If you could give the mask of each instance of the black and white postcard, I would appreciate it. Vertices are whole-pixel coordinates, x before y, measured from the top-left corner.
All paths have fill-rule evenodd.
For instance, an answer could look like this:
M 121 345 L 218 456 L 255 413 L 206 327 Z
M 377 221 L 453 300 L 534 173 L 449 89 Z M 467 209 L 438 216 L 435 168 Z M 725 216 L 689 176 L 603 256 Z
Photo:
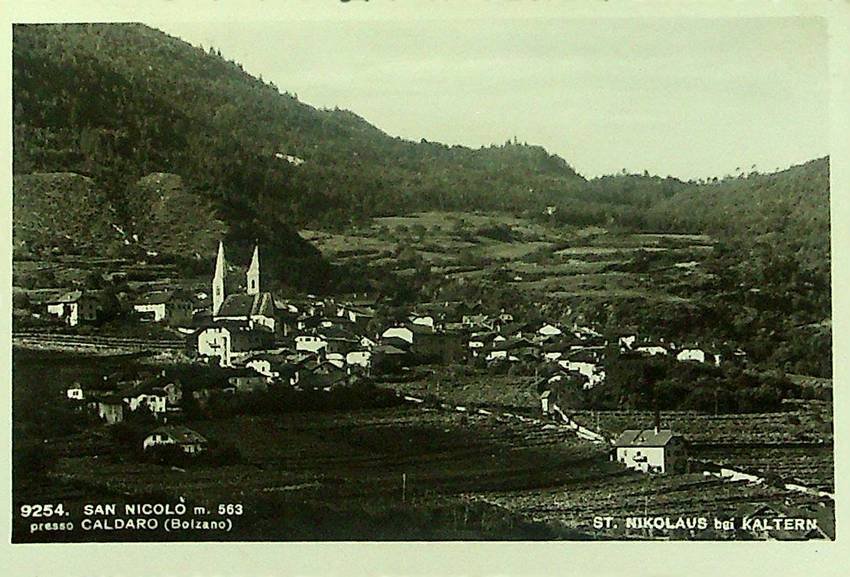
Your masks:
M 836 530 L 836 464 L 833 389 L 833 256 L 830 172 L 836 133 L 835 84 L 848 61 L 834 58 L 835 14 L 847 16 L 840 2 L 791 7 L 756 3 L 741 12 L 653 12 L 650 6 L 594 2 L 348 2 L 231 5 L 212 2 L 208 13 L 183 3 L 155 3 L 118 17 L 107 10 L 12 15 L 10 65 L 9 285 L 11 510 L 6 514 L 12 544 L 224 542 L 557 542 L 575 552 L 587 542 L 790 541 L 834 545 Z

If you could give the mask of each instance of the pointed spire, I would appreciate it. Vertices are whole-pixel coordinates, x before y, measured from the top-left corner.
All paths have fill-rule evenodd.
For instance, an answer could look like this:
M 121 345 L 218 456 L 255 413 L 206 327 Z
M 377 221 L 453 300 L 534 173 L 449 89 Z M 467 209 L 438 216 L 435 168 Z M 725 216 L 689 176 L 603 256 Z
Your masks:
M 213 316 L 217 315 L 225 298 L 225 285 L 226 263 L 223 243 L 220 240 L 216 262 L 215 272 L 212 283 L 212 310 Z
M 259 258 L 258 245 L 255 245 L 252 260 L 249 268 L 247 272 L 247 294 L 251 295 L 260 294 L 260 263 Z

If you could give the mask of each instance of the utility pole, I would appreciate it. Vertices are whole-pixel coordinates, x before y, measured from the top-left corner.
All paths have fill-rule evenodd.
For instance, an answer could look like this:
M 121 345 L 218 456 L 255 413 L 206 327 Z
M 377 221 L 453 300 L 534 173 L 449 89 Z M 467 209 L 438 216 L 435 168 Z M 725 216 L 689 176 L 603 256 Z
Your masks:
M 402 499 L 403 503 L 406 502 L 406 473 L 402 473 Z

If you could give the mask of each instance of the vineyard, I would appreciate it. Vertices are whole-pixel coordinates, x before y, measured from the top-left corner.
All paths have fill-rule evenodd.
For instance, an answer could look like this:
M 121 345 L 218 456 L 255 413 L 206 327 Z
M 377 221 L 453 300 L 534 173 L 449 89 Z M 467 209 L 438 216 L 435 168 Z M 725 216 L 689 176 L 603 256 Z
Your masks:
M 238 447 L 239 462 L 216 467 L 204 466 L 183 470 L 137 462 L 128 449 L 109 445 L 103 433 L 68 440 L 74 447 L 51 446 L 61 457 L 52 477 L 60 484 L 88 487 L 93 493 L 132 496 L 159 495 L 212 505 L 238 495 L 269 523 L 281 523 L 285 512 L 292 539 L 302 535 L 308 523 L 317 523 L 325 532 L 321 538 L 362 538 L 368 535 L 344 531 L 366 531 L 391 539 L 412 535 L 396 525 L 398 518 L 427 515 L 430 533 L 419 538 L 508 538 L 504 527 L 529 522 L 525 536 L 546 534 L 546 538 L 610 537 L 591 528 L 594 515 L 688 515 L 735 516 L 742 507 L 790 503 L 822 508 L 815 498 L 766 483 L 729 482 L 699 473 L 653 476 L 631 472 L 610 461 L 606 447 L 579 440 L 567 427 L 542 421 L 416 406 L 342 412 L 296 413 L 270 417 L 249 417 L 191 422 L 190 426 L 218 444 Z M 347 528 L 340 518 L 364 515 L 385 527 Z M 477 513 L 476 528 L 469 527 L 470 506 Z M 640 533 L 631 536 L 658 538 L 666 535 Z M 86 451 L 88 444 L 97 445 L 97 451 Z M 787 452 L 776 457 L 787 463 Z M 374 531 L 399 531 L 390 535 Z
M 695 412 L 662 411 L 660 415 L 662 427 L 672 429 L 686 438 L 691 445 L 730 445 L 767 444 L 784 445 L 803 444 L 822 445 L 831 443 L 833 436 L 831 402 L 807 401 L 789 407 L 789 411 L 769 413 L 725 414 L 714 415 Z M 653 413 L 649 411 L 572 411 L 564 409 L 578 422 L 591 428 L 598 428 L 610 437 L 618 436 L 624 429 L 651 427 L 654 421 Z
M 745 514 L 765 504 L 792 504 L 814 516 L 824 516 L 823 526 L 828 526 L 832 514 L 831 503 L 768 485 L 726 481 L 700 474 L 649 476 L 635 473 L 627 476 L 613 476 L 571 486 L 566 490 L 560 488 L 538 491 L 487 493 L 476 497 L 486 502 L 511 509 L 537 522 L 557 524 L 602 537 L 621 537 L 724 538 L 724 534 L 710 531 L 697 532 L 636 529 L 628 530 L 621 520 L 626 517 L 705 517 L 711 520 L 716 519 L 740 518 Z M 609 516 L 619 520 L 616 527 L 605 530 L 594 529 L 591 523 L 595 516 Z M 725 539 L 734 536 L 726 533 Z
M 830 492 L 834 491 L 834 462 L 832 446 L 822 448 L 790 447 L 776 448 L 764 447 L 742 448 L 725 448 L 719 449 L 701 448 L 692 451 L 691 457 L 747 472 L 751 472 L 767 478 L 797 483 L 811 488 Z

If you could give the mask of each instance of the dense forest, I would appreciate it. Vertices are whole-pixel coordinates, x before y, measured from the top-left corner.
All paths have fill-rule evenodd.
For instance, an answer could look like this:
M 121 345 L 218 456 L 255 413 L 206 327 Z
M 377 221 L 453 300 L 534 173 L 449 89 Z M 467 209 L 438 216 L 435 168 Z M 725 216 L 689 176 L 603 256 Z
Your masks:
M 178 173 L 200 193 L 215 200 L 226 221 L 228 212 L 249 210 L 286 215 L 289 223 L 347 223 L 350 219 L 422 208 L 512 208 L 520 198 L 550 199 L 585 183 L 564 160 L 537 147 L 512 142 L 478 150 L 423 141 L 416 143 L 389 136 L 349 111 L 318 110 L 243 71 L 240 64 L 223 59 L 216 50 L 197 48 L 144 25 L 16 25 L 14 35 L 15 173 L 69 171 L 89 176 L 111 188 L 122 189 L 150 172 Z

